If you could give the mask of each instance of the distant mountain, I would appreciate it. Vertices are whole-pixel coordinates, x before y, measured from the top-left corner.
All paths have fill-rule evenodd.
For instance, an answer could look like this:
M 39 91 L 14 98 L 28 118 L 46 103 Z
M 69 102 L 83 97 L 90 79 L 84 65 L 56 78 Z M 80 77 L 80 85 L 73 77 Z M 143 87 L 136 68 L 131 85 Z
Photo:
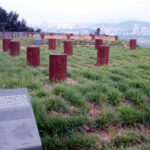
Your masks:
M 114 24 L 115 23 L 102 23 L 84 24 L 58 24 L 48 23 L 43 22 L 39 27 L 36 28 L 41 28 L 44 32 L 48 32 L 63 33 L 67 33 L 82 34 L 86 34 L 95 33 L 95 31 L 99 26 L 101 29 L 101 34 L 116 35 L 132 35 L 130 34 L 137 35 L 150 35 L 150 22 L 140 21 L 130 20 L 128 21 L 122 22 Z
M 133 29 L 136 23 L 137 24 L 138 24 L 140 28 L 142 27 L 146 27 L 150 28 L 150 22 L 140 21 L 131 20 L 127 21 L 115 24 L 100 23 L 95 24 L 96 26 L 100 26 L 105 25 L 105 27 L 109 27 L 107 26 L 111 27 L 109 26 L 117 28 L 122 28 Z
M 131 20 L 129 21 L 123 22 L 119 24 L 119 26 L 127 28 L 133 28 L 135 24 L 138 24 L 140 26 L 145 26 L 150 28 L 150 22 L 139 21 L 135 21 Z
M 102 32 L 103 33 L 109 34 L 112 35 L 116 35 L 114 34 L 121 35 L 132 35 L 130 34 L 135 35 L 150 35 L 150 22 L 142 21 L 128 20 L 130 21 L 127 21 L 119 23 L 113 24 L 115 23 L 110 24 L 112 23 L 101 23 L 91 24 L 90 27 L 91 28 L 95 29 L 93 28 L 100 27 Z

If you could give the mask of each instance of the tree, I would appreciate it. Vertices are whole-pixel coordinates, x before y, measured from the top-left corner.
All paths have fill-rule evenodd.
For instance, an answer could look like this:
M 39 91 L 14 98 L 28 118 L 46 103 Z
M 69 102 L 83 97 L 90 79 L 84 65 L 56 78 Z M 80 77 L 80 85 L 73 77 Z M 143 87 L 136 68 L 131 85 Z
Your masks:
M 7 22 L 7 12 L 5 10 L 0 7 L 0 31 L 5 31 L 6 26 Z
M 19 16 L 19 14 L 13 11 L 12 11 L 8 13 L 4 9 L 0 7 L 0 31 L 8 31 L 12 32 L 14 31 L 18 32 L 16 31 L 30 32 L 34 32 L 34 29 L 32 27 L 28 27 L 26 24 L 26 22 L 23 18 L 21 21 L 18 20 Z M 40 29 L 39 29 L 40 31 L 42 30 Z
M 41 29 L 38 28 L 38 30 L 37 28 L 35 32 L 41 32 Z
M 17 26 L 19 22 L 18 19 L 19 15 L 15 12 L 11 11 L 9 14 L 8 12 L 7 19 L 6 31 L 18 31 L 19 30 L 18 26 Z

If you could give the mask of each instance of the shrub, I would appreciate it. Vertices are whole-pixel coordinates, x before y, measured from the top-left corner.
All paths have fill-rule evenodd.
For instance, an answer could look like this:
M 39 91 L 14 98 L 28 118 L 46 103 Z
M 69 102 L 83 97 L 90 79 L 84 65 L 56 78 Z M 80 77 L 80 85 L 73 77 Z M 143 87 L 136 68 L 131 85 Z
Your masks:
M 146 101 L 146 100 L 143 94 L 137 89 L 135 89 L 131 88 L 127 90 L 125 94 L 125 98 L 129 100 L 133 103 L 139 105 L 145 101 Z
M 124 80 L 123 79 L 123 77 L 119 75 L 112 74 L 110 78 L 114 81 L 117 82 Z
M 66 112 L 67 110 L 67 109 L 64 103 L 63 103 L 61 98 L 49 98 L 46 103 L 47 110 L 50 111 L 61 111 Z
M 44 90 L 38 90 L 36 96 L 38 96 L 40 98 L 48 96 L 48 93 Z
M 81 115 L 77 117 L 74 117 L 64 118 L 56 116 L 54 117 L 49 117 L 49 121 L 48 125 L 49 129 L 48 129 L 47 133 L 51 135 L 55 135 L 57 134 L 59 136 L 64 136 L 70 134 L 76 130 L 78 129 L 76 128 L 80 128 L 83 126 L 81 125 L 88 124 L 89 124 L 89 122 L 86 116 Z
M 98 91 L 89 91 L 87 94 L 87 99 L 90 101 L 92 101 L 98 104 L 100 104 L 104 101 L 103 98 L 105 97 L 102 97 L 102 93 Z
M 95 144 L 96 146 L 97 137 L 93 135 L 91 135 L 85 136 L 87 137 L 77 134 L 72 135 L 70 138 L 68 138 L 65 143 L 67 149 L 70 150 L 74 150 L 85 149 L 87 150 L 94 149 Z
M 139 80 L 141 81 L 137 80 L 131 80 L 129 83 L 130 86 L 134 88 L 141 88 L 145 85 L 144 84 L 143 82 L 145 81 Z
M 125 92 L 129 87 L 129 85 L 124 81 L 125 82 L 120 82 L 118 83 L 118 87 L 121 92 Z
M 132 106 L 122 106 L 120 109 L 119 115 L 120 119 L 121 120 L 123 124 L 134 125 L 136 123 L 143 123 L 145 119 L 144 115 L 145 114 L 136 109 L 131 107 Z
M 80 92 L 79 92 L 73 88 L 68 87 L 68 85 L 66 86 L 60 85 L 56 85 L 58 86 L 54 87 L 53 92 L 54 94 L 59 95 L 65 99 L 66 100 L 70 102 L 75 105 L 81 106 L 85 107 L 83 106 L 87 106 L 86 105 L 85 97 L 80 94 Z
M 45 132 L 46 134 L 49 128 L 48 125 L 49 127 L 49 119 L 47 114 L 45 110 L 45 108 L 43 104 L 39 102 L 39 100 L 35 98 L 32 98 L 31 100 L 34 113 L 36 120 L 36 122 L 38 126 L 39 131 L 41 136 L 45 134 Z
M 84 95 L 89 93 L 88 92 L 97 90 L 98 88 L 98 84 L 92 83 L 86 83 L 88 84 L 80 85 L 76 86 L 76 89 Z
M 55 149 L 64 150 L 74 150 L 85 149 L 87 150 L 94 149 L 95 146 L 97 141 L 97 137 L 93 135 L 88 136 L 84 136 L 77 133 L 76 133 L 72 134 L 72 135 L 65 138 L 60 138 L 46 135 L 43 139 L 42 137 L 43 149 L 46 150 L 54 149 L 57 150 Z
M 115 116 L 115 112 L 111 107 L 106 109 L 105 109 L 103 113 L 104 114 L 99 115 L 101 116 L 97 118 L 96 121 L 96 125 L 99 129 L 99 127 L 104 127 L 108 125 L 117 119 L 115 119 L 116 117 Z
M 34 81 L 33 83 L 33 81 L 29 83 L 25 86 L 28 88 L 32 90 L 36 90 L 40 88 L 41 86 L 39 83 Z
M 114 88 L 108 88 L 108 103 L 114 105 L 115 105 L 119 104 L 121 100 L 120 101 L 121 97 L 121 93 L 119 92 L 120 91 Z
M 126 135 L 122 136 L 118 135 L 114 138 L 112 139 L 112 143 L 116 146 L 118 147 L 123 146 L 121 145 L 128 147 L 126 146 L 132 145 L 139 144 L 143 142 L 148 142 L 149 140 L 143 135 L 138 135 L 132 132 L 131 133 L 127 133 L 129 134 L 125 136 Z
M 91 72 L 89 69 L 88 71 L 84 71 L 83 74 L 84 77 L 91 80 L 98 80 L 102 79 L 102 75 L 98 74 L 94 72 Z

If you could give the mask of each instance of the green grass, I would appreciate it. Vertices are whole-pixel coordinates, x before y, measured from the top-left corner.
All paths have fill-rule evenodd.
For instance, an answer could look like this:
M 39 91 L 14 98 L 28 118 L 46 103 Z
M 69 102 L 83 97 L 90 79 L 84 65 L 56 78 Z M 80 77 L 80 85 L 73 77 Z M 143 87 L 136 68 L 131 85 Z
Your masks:
M 130 133 L 129 133 L 125 136 L 123 136 L 119 135 L 121 136 L 116 136 L 113 140 L 112 138 L 112 142 L 115 146 L 119 147 L 122 146 L 122 145 L 126 147 L 130 145 L 134 145 L 139 144 L 146 142 L 150 142 L 148 141 L 150 140 L 143 135 L 139 135 L 133 132 L 132 132 Z
M 72 149 L 73 150 L 79 149 L 83 150 L 90 149 L 123 149 L 149 149 L 150 145 L 149 139 L 150 131 L 145 130 L 150 124 L 150 59 L 150 49 L 138 46 L 136 51 L 130 51 L 128 47 L 127 47 L 129 43 L 125 41 L 114 41 L 110 43 L 110 52 L 109 65 L 100 67 L 95 66 L 96 63 L 97 53 L 94 47 L 94 41 L 86 40 L 74 40 L 74 56 L 68 56 L 67 63 L 68 64 L 67 75 L 71 80 L 75 81 L 74 85 L 66 81 L 64 81 L 56 84 L 49 81 L 49 53 L 63 53 L 63 40 L 58 40 L 56 52 L 48 50 L 47 39 L 42 46 L 40 54 L 41 66 L 36 68 L 30 67 L 26 65 L 26 47 L 32 45 L 34 41 L 32 38 L 18 38 L 17 40 L 21 42 L 21 55 L 16 57 L 10 57 L 9 52 L 3 53 L 2 50 L 2 43 L 0 40 L 0 89 L 19 88 L 27 87 L 30 95 L 35 116 L 38 127 L 43 145 L 43 150 L 47 150 L 51 149 L 55 150 L 59 149 L 66 150 Z M 102 137 L 101 132 L 107 132 L 108 136 L 107 138 Z M 134 129 L 134 134 L 129 132 Z M 109 43 L 104 40 L 105 45 Z
M 107 107 L 109 108 L 106 108 L 102 114 L 96 119 L 96 126 L 99 128 L 106 128 L 106 126 L 107 126 L 113 122 L 113 121 L 117 121 L 116 117 L 115 116 L 115 112 L 111 107 Z

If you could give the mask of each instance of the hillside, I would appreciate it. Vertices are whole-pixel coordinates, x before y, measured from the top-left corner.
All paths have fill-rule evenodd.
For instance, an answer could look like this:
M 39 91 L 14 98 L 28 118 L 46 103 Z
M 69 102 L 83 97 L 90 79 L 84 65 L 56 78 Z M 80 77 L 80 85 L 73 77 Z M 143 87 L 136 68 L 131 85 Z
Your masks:
M 150 63 L 149 59 L 150 55 L 150 49 L 139 47 L 134 51 L 129 50 L 128 42 L 122 41 L 114 41 L 110 43 L 104 42 L 110 45 L 110 61 L 108 66 L 96 67 L 96 51 L 94 48 L 94 41 L 74 41 L 74 56 L 68 56 L 68 61 L 67 80 L 56 84 L 49 81 L 49 53 L 63 53 L 63 40 L 57 40 L 57 51 L 48 50 L 47 40 L 41 47 L 41 59 L 40 57 L 41 63 L 40 67 L 34 68 L 26 65 L 26 47 L 33 44 L 33 38 L 19 38 L 15 40 L 21 41 L 21 55 L 16 57 L 10 57 L 9 52 L 3 53 L 2 50 L 2 43 L 0 40 L 0 89 L 19 88 L 27 87 L 29 92 L 43 145 L 43 150 L 92 150 L 109 149 L 107 150 L 119 149 L 126 150 L 149 149 L 150 145 L 150 67 Z

